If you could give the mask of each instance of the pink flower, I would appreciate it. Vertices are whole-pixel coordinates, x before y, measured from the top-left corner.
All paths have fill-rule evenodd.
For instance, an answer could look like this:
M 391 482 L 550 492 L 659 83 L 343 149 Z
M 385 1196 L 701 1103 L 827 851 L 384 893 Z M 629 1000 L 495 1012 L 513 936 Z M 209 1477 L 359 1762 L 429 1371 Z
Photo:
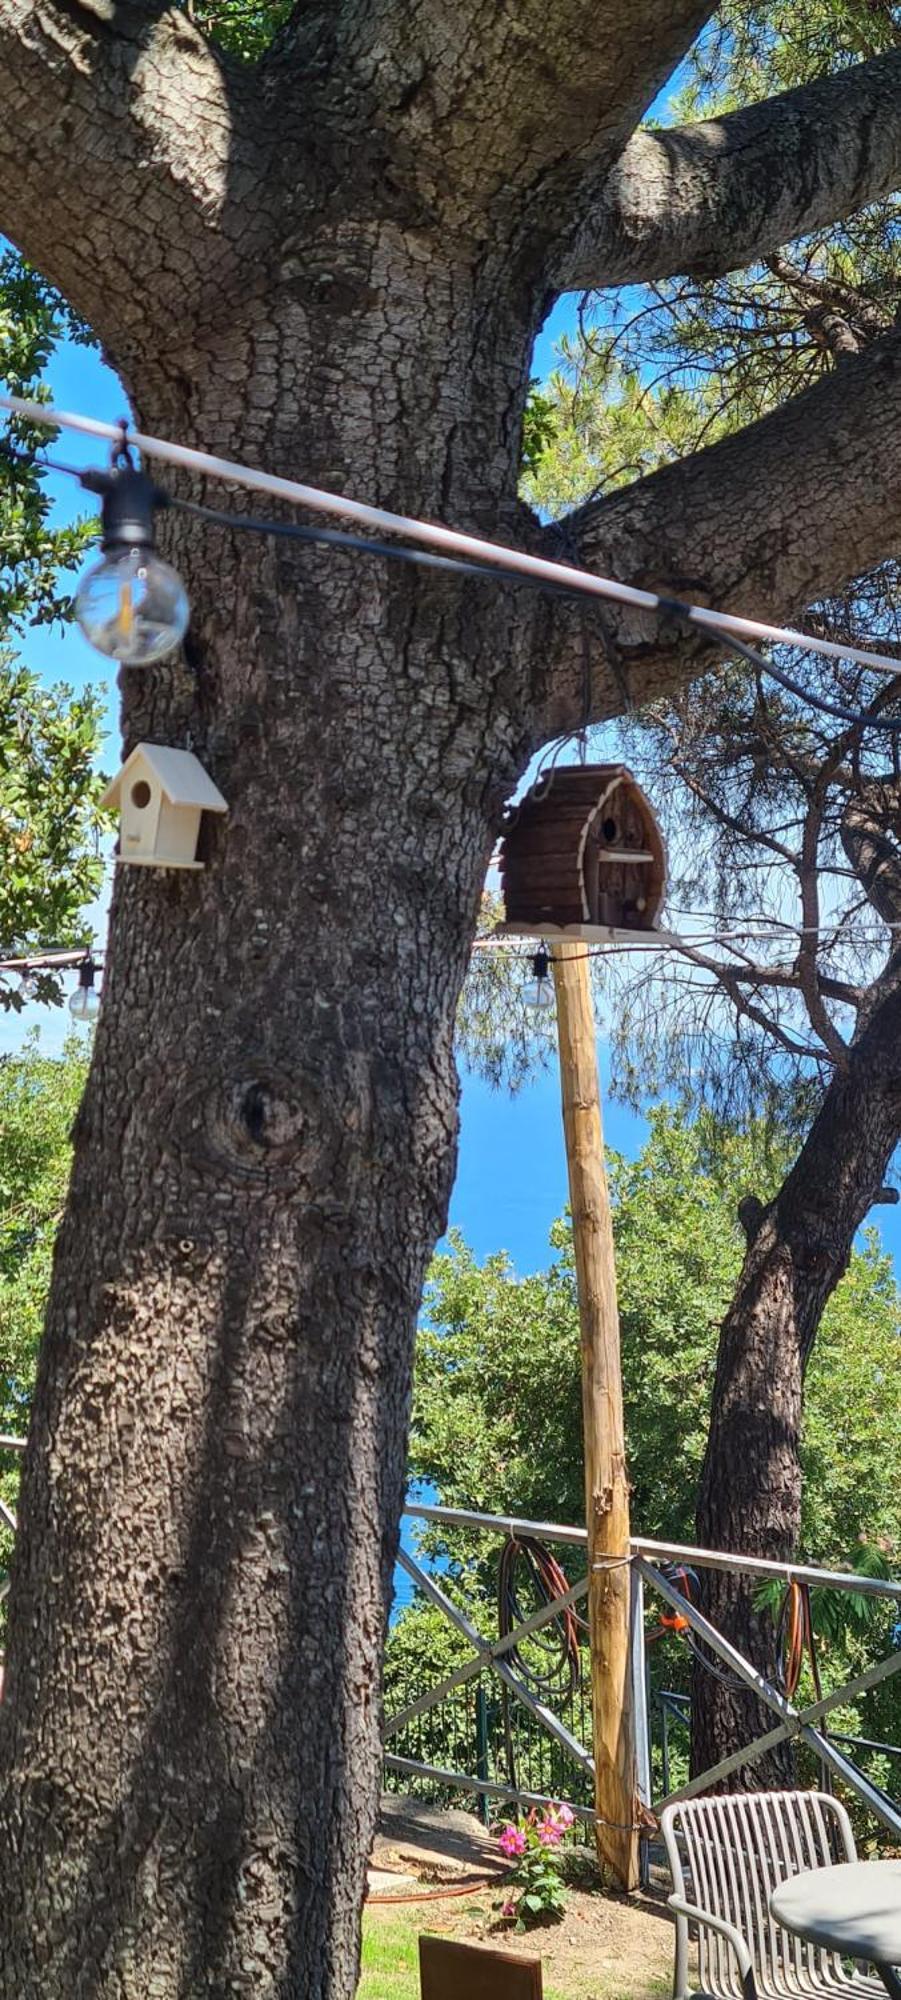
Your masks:
M 563 1836 L 563 1829 L 548 1817 L 538 1828 L 538 1837 L 544 1847 L 554 1847 L 559 1844 Z
M 525 1832 L 511 1824 L 505 1827 L 499 1838 L 499 1844 L 503 1852 L 510 1858 L 521 1855 L 525 1852 L 527 1844 Z
M 558 1826 L 566 1832 L 574 1823 L 574 1813 L 568 1805 L 563 1803 L 550 1810 Z
M 509 1918 L 515 1916 L 517 1912 L 517 1902 L 513 1899 L 508 1899 L 503 1903 L 501 1913 L 504 1918 Z

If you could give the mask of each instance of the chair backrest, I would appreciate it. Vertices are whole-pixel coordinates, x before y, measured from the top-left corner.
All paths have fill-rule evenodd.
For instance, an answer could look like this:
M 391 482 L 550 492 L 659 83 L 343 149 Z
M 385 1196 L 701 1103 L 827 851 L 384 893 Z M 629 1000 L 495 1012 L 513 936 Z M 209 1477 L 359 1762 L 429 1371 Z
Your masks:
M 799 1986 L 819 1983 L 824 1971 L 841 1974 L 838 1960 L 786 1932 L 769 1914 L 769 1895 L 784 1879 L 811 1868 L 857 1858 L 848 1814 L 839 1802 L 820 1792 L 789 1791 L 713 1796 L 678 1802 L 662 1811 L 661 1822 L 675 1893 L 741 1931 L 753 1958 L 759 1986 L 766 1992 L 796 1992 Z M 734 1955 L 726 1942 L 701 1925 L 699 1929 L 699 1983 L 706 1992 L 741 1995 L 741 1983 Z

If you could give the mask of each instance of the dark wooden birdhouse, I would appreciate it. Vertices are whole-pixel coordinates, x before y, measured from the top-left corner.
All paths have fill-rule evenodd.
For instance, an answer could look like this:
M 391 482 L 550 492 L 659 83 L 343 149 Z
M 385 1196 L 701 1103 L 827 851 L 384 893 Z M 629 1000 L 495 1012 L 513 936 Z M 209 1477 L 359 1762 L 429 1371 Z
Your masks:
M 507 932 L 524 935 L 552 937 L 564 932 L 580 938 L 607 940 L 612 932 L 655 932 L 665 890 L 665 849 L 650 803 L 630 772 L 623 765 L 581 765 L 558 768 L 541 780 L 512 811 L 502 840 L 500 868 Z

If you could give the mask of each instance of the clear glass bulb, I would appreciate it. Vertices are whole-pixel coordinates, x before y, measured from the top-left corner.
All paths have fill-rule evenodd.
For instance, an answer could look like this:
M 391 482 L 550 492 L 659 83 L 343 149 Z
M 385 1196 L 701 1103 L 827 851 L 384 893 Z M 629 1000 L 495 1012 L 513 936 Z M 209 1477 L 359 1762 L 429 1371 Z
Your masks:
M 96 1020 L 100 1009 L 100 1001 L 99 996 L 93 986 L 85 986 L 80 984 L 71 995 L 68 1003 L 70 1013 L 74 1019 L 89 1022 Z
M 126 547 L 109 553 L 80 580 L 75 599 L 75 615 L 86 638 L 98 651 L 125 664 L 138 666 L 153 664 L 177 648 L 187 628 L 190 614 L 188 597 L 178 573 L 146 547 Z
M 553 1009 L 555 1003 L 553 990 L 550 979 L 545 975 L 528 981 L 523 990 L 524 1004 L 533 1011 L 542 1013 Z
M 22 1000 L 27 1003 L 32 1001 L 37 997 L 38 983 L 37 975 L 29 969 L 22 974 L 19 989 Z

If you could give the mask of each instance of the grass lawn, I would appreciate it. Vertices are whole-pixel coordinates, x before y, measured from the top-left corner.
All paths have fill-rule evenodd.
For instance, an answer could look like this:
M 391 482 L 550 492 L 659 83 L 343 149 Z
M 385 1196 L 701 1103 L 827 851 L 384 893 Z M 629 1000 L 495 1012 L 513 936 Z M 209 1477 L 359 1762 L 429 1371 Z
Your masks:
M 654 1917 L 647 1917 L 648 1948 L 643 1950 L 640 1931 L 621 1960 L 617 1949 L 614 1963 L 603 1945 L 593 1950 L 593 1937 L 576 1934 L 589 1922 L 577 1906 L 591 1904 L 610 1909 L 601 1897 L 572 1897 L 572 1910 L 553 1931 L 539 1931 L 522 1940 L 523 1948 L 555 1961 L 544 1968 L 544 2000 L 660 2000 L 670 1992 L 669 1959 L 671 1931 Z M 474 1903 L 403 1905 L 394 1912 L 381 1907 L 365 1911 L 363 1925 L 362 1974 L 356 2000 L 420 2000 L 418 1969 L 418 1936 L 422 1931 L 450 1932 L 463 1939 L 485 1923 L 486 1908 Z M 504 1938 L 504 1944 L 521 1941 Z

